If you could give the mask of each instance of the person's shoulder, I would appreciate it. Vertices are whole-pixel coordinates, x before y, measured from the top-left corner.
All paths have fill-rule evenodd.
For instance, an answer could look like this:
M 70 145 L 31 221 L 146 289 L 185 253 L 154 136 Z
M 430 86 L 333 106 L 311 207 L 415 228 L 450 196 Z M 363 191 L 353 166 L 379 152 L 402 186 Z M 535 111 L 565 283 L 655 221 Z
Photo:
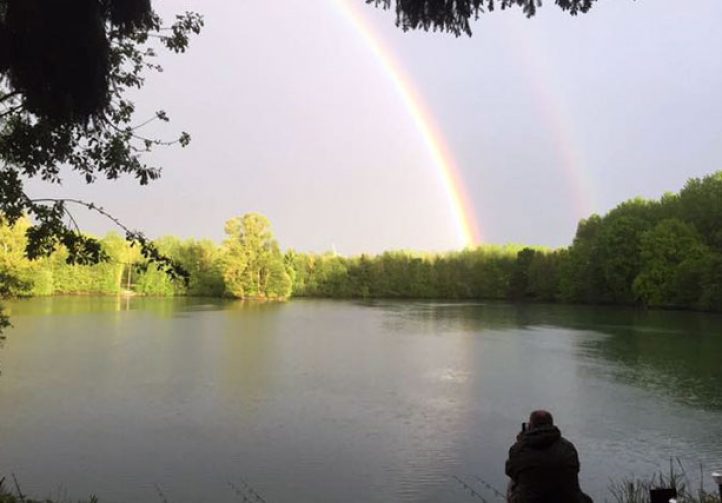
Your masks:
M 576 448 L 574 444 L 569 440 L 566 438 L 562 436 L 560 436 L 559 441 L 561 443 L 565 446 L 570 448 L 576 450 Z
M 574 460 L 574 463 L 578 463 L 578 453 L 576 448 L 573 443 L 564 437 L 560 437 L 557 452 L 562 455 L 569 458 L 570 460 Z

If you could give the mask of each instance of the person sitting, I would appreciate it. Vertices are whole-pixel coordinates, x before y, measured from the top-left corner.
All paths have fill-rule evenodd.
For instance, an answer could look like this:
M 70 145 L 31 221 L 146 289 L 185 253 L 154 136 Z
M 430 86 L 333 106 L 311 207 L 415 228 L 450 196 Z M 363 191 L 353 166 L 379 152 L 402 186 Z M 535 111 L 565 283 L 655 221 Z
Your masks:
M 530 414 L 528 425 L 524 423 L 515 444 L 511 446 L 505 468 L 506 475 L 511 478 L 507 499 L 511 503 L 592 503 L 591 498 L 582 492 L 578 480 L 580 466 L 575 446 L 561 435 L 560 431 L 554 424 L 552 414 L 544 410 L 537 410 Z

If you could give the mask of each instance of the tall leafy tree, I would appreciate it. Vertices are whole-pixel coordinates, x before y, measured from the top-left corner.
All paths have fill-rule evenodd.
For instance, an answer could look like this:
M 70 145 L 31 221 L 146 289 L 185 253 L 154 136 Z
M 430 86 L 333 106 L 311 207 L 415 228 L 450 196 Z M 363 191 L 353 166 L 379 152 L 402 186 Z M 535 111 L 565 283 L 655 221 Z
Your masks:
M 525 248 L 518 252 L 514 268 L 509 280 L 509 298 L 513 300 L 524 300 L 529 294 L 530 278 L 529 278 L 531 266 L 535 259 L 537 252 L 533 249 L 529 248 Z
M 605 290 L 608 294 L 609 301 L 616 304 L 630 304 L 634 302 L 634 295 L 632 291 L 632 283 L 640 272 L 641 264 L 641 249 L 640 242 L 643 234 L 651 225 L 641 219 L 629 216 L 619 216 L 619 217 L 606 220 L 599 234 L 597 245 L 599 249 L 599 260 L 604 280 Z
M 564 250 L 550 252 L 546 251 L 537 251 L 534 256 L 528 270 L 528 278 L 527 297 L 539 301 L 552 302 L 557 301 L 559 297 L 560 267 L 566 257 L 566 251 Z
M 201 296 L 222 296 L 224 292 L 224 286 L 220 258 L 220 250 L 214 242 L 207 240 L 189 240 L 180 245 L 178 260 L 188 273 L 190 278 L 187 289 L 188 295 Z
M 227 237 L 223 246 L 223 275 L 227 292 L 234 297 L 245 298 L 287 298 L 291 292 L 291 279 L 286 270 L 283 256 L 272 232 L 270 222 L 266 217 L 257 213 L 249 213 L 240 217 L 233 218 L 226 222 L 225 229 Z
M 678 287 L 689 283 L 684 276 L 696 267 L 694 264 L 699 262 L 706 254 L 707 250 L 699 235 L 693 227 L 677 219 L 667 219 L 662 221 L 653 228 L 642 235 L 641 246 L 642 270 L 633 282 L 633 290 L 644 304 L 652 306 L 674 306 L 678 304 L 680 294 Z M 690 298 L 689 293 L 683 293 L 684 298 Z
M 700 233 L 709 245 L 713 246 L 718 250 L 722 250 L 722 170 L 701 179 L 695 178 L 689 180 L 679 194 L 679 217 L 694 226 Z
M 563 299 L 569 302 L 600 303 L 605 301 L 605 282 L 604 275 L 599 258 L 599 248 L 598 244 L 599 236 L 603 227 L 603 219 L 598 215 L 593 215 L 587 219 L 580 221 L 573 243 L 569 250 L 566 261 L 562 266 L 560 283 L 561 295 Z

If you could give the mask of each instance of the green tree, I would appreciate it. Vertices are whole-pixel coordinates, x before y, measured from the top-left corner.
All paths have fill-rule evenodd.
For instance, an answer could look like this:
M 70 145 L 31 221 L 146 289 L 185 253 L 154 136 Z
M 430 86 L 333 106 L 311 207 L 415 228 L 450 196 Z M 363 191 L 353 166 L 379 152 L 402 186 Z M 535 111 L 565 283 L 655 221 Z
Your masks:
M 102 240 L 103 249 L 107 256 L 109 264 L 114 264 L 116 273 L 114 280 L 116 284 L 117 291 L 130 291 L 137 275 L 137 267 L 143 263 L 143 261 L 140 250 L 136 247 L 131 246 L 122 236 L 115 232 L 110 232 Z
M 678 202 L 680 210 L 678 218 L 694 226 L 708 244 L 717 250 L 722 252 L 722 170 L 701 179 L 697 178 L 690 179 L 680 193 Z
M 597 242 L 599 261 L 604 280 L 605 290 L 608 294 L 608 301 L 617 304 L 628 304 L 633 303 L 635 297 L 632 291 L 632 283 L 639 273 L 641 266 L 641 256 L 640 241 L 643 234 L 651 225 L 639 218 L 628 216 L 620 216 L 616 218 L 606 218 L 600 231 Z
M 348 269 L 345 259 L 334 254 L 325 254 L 314 261 L 313 268 L 315 288 L 316 294 L 323 297 L 338 298 L 345 298 L 350 297 L 350 289 L 348 286 Z
M 176 281 L 161 268 L 156 267 L 143 261 L 134 266 L 136 273 L 133 288 L 135 292 L 145 295 L 154 296 L 168 296 L 183 295 L 186 291 L 185 284 Z M 154 241 L 153 245 L 162 255 L 180 264 L 178 257 L 180 256 L 182 247 L 180 239 L 174 236 L 165 236 Z
M 530 268 L 536 256 L 536 251 L 530 248 L 525 248 L 518 252 L 516 262 L 509 281 L 509 290 L 508 295 L 511 300 L 524 300 L 528 296 Z
M 207 240 L 188 240 L 180 245 L 178 260 L 188 273 L 190 278 L 187 290 L 188 295 L 218 297 L 223 295 L 225 289 L 220 261 L 221 257 L 220 250 L 214 242 Z
M 235 297 L 244 298 L 262 298 L 285 299 L 290 295 L 292 286 L 290 277 L 286 271 L 283 256 L 272 232 L 270 222 L 265 216 L 255 213 L 250 213 L 240 217 L 236 217 L 226 222 L 225 229 L 227 237 L 223 245 L 223 275 L 227 293 Z
M 29 293 L 30 285 L 28 280 L 32 273 L 30 264 L 25 257 L 25 248 L 26 242 L 25 231 L 31 225 L 27 219 L 20 219 L 12 226 L 0 214 L 0 299 L 6 298 Z M 1 303 L 0 306 L 0 332 L 9 325 L 9 320 Z
M 559 297 L 560 265 L 566 256 L 566 252 L 562 250 L 553 252 L 541 251 L 536 252 L 528 269 L 528 278 L 527 297 L 540 301 L 552 302 L 557 301 Z
M 692 269 L 696 268 L 693 263 L 704 258 L 707 250 L 699 235 L 693 227 L 677 219 L 667 219 L 662 221 L 653 228 L 642 235 L 641 242 L 642 269 L 633 284 L 633 291 L 644 304 L 650 306 L 676 306 L 678 299 L 676 288 L 682 284 L 690 282 L 683 277 Z M 689 297 L 689 293 L 685 293 L 684 297 Z
M 12 224 L 0 216 L 0 272 L 5 280 L 9 282 L 9 278 L 17 278 L 12 287 L 8 289 L 8 294 L 16 295 L 29 293 L 28 288 L 36 269 L 27 259 L 25 255 L 25 250 L 27 243 L 26 233 L 31 225 L 27 218 L 22 218 Z M 23 285 L 22 289 L 18 290 L 19 285 Z
M 711 311 L 722 312 L 722 253 L 711 252 L 705 258 L 705 265 L 701 280 L 701 294 L 697 306 L 698 308 Z
M 568 302 L 593 303 L 601 303 L 607 301 L 605 294 L 606 284 L 599 255 L 598 239 L 603 225 L 602 217 L 593 215 L 587 219 L 580 221 L 573 243 L 566 257 L 567 259 L 562 266 L 560 278 L 560 289 L 562 298 Z
M 287 270 L 293 271 L 290 275 L 292 282 L 292 291 L 294 296 L 304 296 L 308 295 L 310 288 L 308 282 L 310 274 L 311 262 L 312 258 L 308 254 L 299 253 L 292 249 L 289 249 L 284 256 L 284 262 Z

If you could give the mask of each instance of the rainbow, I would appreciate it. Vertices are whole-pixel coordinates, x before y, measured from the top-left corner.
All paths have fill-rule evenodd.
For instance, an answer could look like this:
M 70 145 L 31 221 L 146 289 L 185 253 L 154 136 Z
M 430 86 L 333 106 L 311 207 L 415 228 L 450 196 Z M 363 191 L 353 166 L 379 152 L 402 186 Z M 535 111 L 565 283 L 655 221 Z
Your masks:
M 381 38 L 377 35 L 361 13 L 349 0 L 330 0 L 354 27 L 378 61 L 393 84 L 427 148 L 444 188 L 453 218 L 459 243 L 464 247 L 471 247 L 482 242 L 482 234 L 476 218 L 474 207 L 465 189 L 460 172 L 442 134 L 412 83 L 391 51 L 383 46 Z
M 552 61 L 539 42 L 544 37 L 537 37 L 538 40 L 531 40 L 531 26 L 525 26 L 523 30 L 519 28 L 519 23 L 511 23 L 509 32 L 513 39 L 510 45 L 516 49 L 518 58 L 527 75 L 527 79 L 546 125 L 550 129 L 561 168 L 569 190 L 577 219 L 586 218 L 596 211 L 598 207 L 592 184 L 587 175 L 583 153 L 579 147 L 581 143 L 575 134 L 576 128 L 571 114 L 564 98 L 558 90 L 559 86 L 552 82 L 552 76 L 559 74 L 552 68 Z

